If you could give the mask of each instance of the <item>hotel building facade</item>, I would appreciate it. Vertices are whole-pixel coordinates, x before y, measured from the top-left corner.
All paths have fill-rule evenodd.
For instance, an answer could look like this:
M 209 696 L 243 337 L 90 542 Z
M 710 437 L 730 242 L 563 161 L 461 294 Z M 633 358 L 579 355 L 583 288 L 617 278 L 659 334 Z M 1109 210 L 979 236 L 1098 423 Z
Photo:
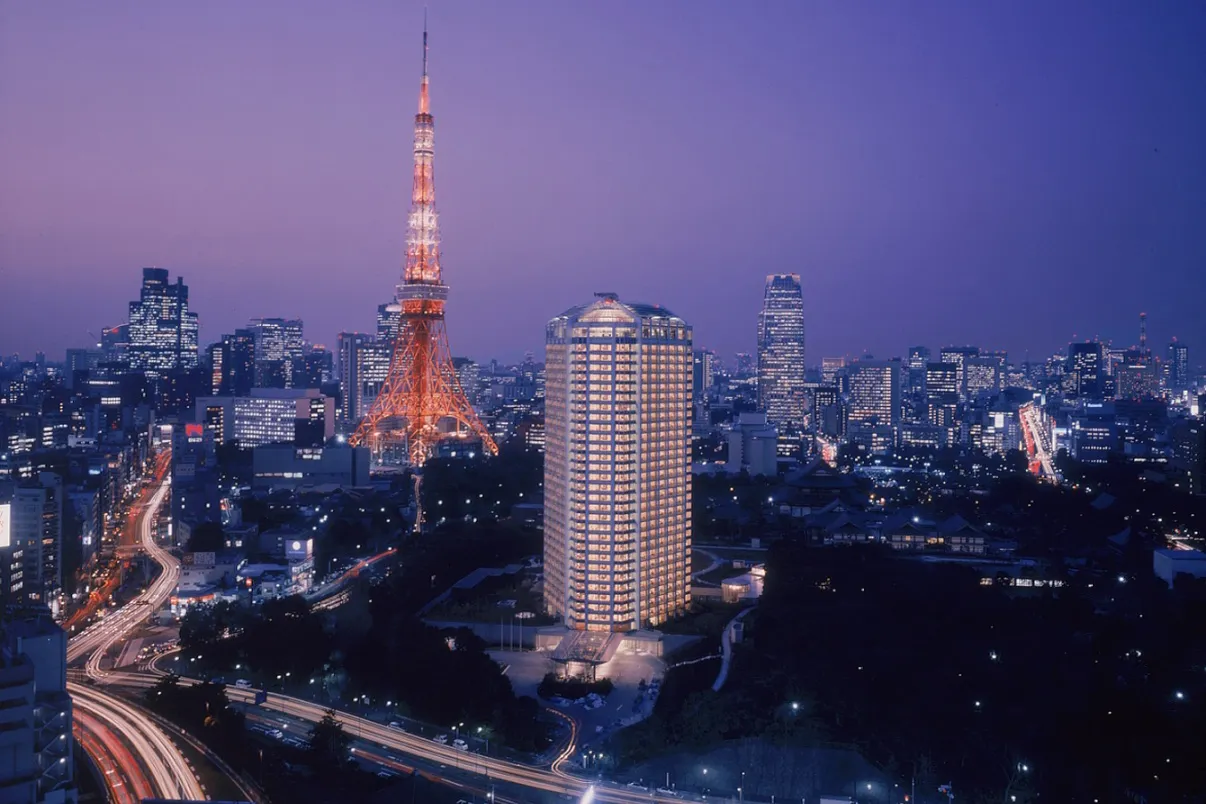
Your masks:
M 686 322 L 662 307 L 621 302 L 614 294 L 599 294 L 593 303 L 566 311 L 549 322 L 546 333 L 546 410 L 544 552 L 546 609 L 574 630 L 620 632 L 655 626 L 685 611 L 690 601 L 691 528 L 691 406 L 693 371 L 692 329 Z

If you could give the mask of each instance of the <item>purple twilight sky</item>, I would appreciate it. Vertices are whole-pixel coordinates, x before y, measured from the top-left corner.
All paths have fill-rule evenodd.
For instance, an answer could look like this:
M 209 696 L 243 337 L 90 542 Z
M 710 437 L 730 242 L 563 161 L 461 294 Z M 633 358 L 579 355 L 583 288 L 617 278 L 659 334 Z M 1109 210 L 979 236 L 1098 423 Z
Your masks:
M 1155 347 L 1178 335 L 1201 361 L 1206 348 L 1206 8 L 1202 2 L 769 2 L 500 2 L 431 0 L 432 91 L 445 279 L 453 287 L 448 316 L 453 354 L 510 359 L 542 348 L 544 321 L 599 289 L 670 307 L 696 325 L 696 343 L 723 351 L 752 350 L 764 276 L 797 271 L 805 284 L 810 364 L 829 354 L 901 354 L 911 344 L 973 343 L 1038 358 L 1079 335 L 1134 342 L 1139 311 L 1146 310 Z M 88 345 L 89 332 L 124 320 L 146 264 L 184 275 L 207 342 L 257 316 L 302 317 L 309 339 L 330 345 L 339 330 L 368 330 L 399 276 L 410 187 L 411 134 L 418 87 L 423 3 L 378 1 L 77 2 L 0 3 L 0 352 L 61 356 L 65 347 Z

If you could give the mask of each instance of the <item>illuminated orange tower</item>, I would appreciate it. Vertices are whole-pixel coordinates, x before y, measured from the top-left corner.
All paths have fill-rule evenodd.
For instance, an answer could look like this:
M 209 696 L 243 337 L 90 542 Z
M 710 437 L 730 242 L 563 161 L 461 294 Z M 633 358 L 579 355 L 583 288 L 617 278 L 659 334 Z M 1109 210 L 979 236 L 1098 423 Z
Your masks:
M 403 281 L 397 287 L 396 305 L 389 308 L 399 314 L 389 374 L 375 401 L 353 435 L 350 443 L 368 446 L 379 460 L 387 450 L 403 449 L 412 466 L 422 467 L 438 441 L 450 438 L 478 437 L 486 451 L 497 455 L 498 448 L 467 399 L 454 370 L 448 344 L 444 313 L 449 288 L 443 283 L 439 255 L 439 232 L 435 201 L 433 165 L 434 120 L 430 112 L 427 61 L 427 31 L 423 35 L 423 69 L 414 138 L 414 175 Z

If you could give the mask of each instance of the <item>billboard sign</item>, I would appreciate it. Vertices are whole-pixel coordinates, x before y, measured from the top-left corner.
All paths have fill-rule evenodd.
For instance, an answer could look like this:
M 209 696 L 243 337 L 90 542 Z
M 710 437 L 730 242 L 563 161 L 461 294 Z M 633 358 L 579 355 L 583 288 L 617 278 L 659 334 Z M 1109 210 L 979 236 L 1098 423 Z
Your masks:
M 286 558 L 290 561 L 304 561 L 311 558 L 313 554 L 313 539 L 291 539 L 286 541 Z
M 0 549 L 10 547 L 11 543 L 11 505 L 8 503 L 0 504 Z

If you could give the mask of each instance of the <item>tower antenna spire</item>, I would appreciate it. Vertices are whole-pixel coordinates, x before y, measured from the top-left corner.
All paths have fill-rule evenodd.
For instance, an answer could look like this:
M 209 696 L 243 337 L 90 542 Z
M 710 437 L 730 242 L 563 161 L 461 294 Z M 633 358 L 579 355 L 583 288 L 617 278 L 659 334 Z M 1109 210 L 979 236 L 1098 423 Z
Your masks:
M 424 11 L 423 68 L 413 139 L 413 179 L 404 272 L 389 310 L 399 316 L 392 335 L 392 355 L 388 376 L 349 442 L 369 447 L 375 464 L 403 461 L 415 469 L 416 499 L 420 499 L 417 486 L 420 470 L 442 441 L 479 441 L 483 452 L 498 454 L 497 444 L 475 411 L 457 377 L 449 348 L 444 312 L 448 294 L 440 266 L 440 238 L 435 199 L 434 168 L 434 123 L 429 101 L 427 15 Z M 422 523 L 422 509 L 416 514 L 416 528 Z

